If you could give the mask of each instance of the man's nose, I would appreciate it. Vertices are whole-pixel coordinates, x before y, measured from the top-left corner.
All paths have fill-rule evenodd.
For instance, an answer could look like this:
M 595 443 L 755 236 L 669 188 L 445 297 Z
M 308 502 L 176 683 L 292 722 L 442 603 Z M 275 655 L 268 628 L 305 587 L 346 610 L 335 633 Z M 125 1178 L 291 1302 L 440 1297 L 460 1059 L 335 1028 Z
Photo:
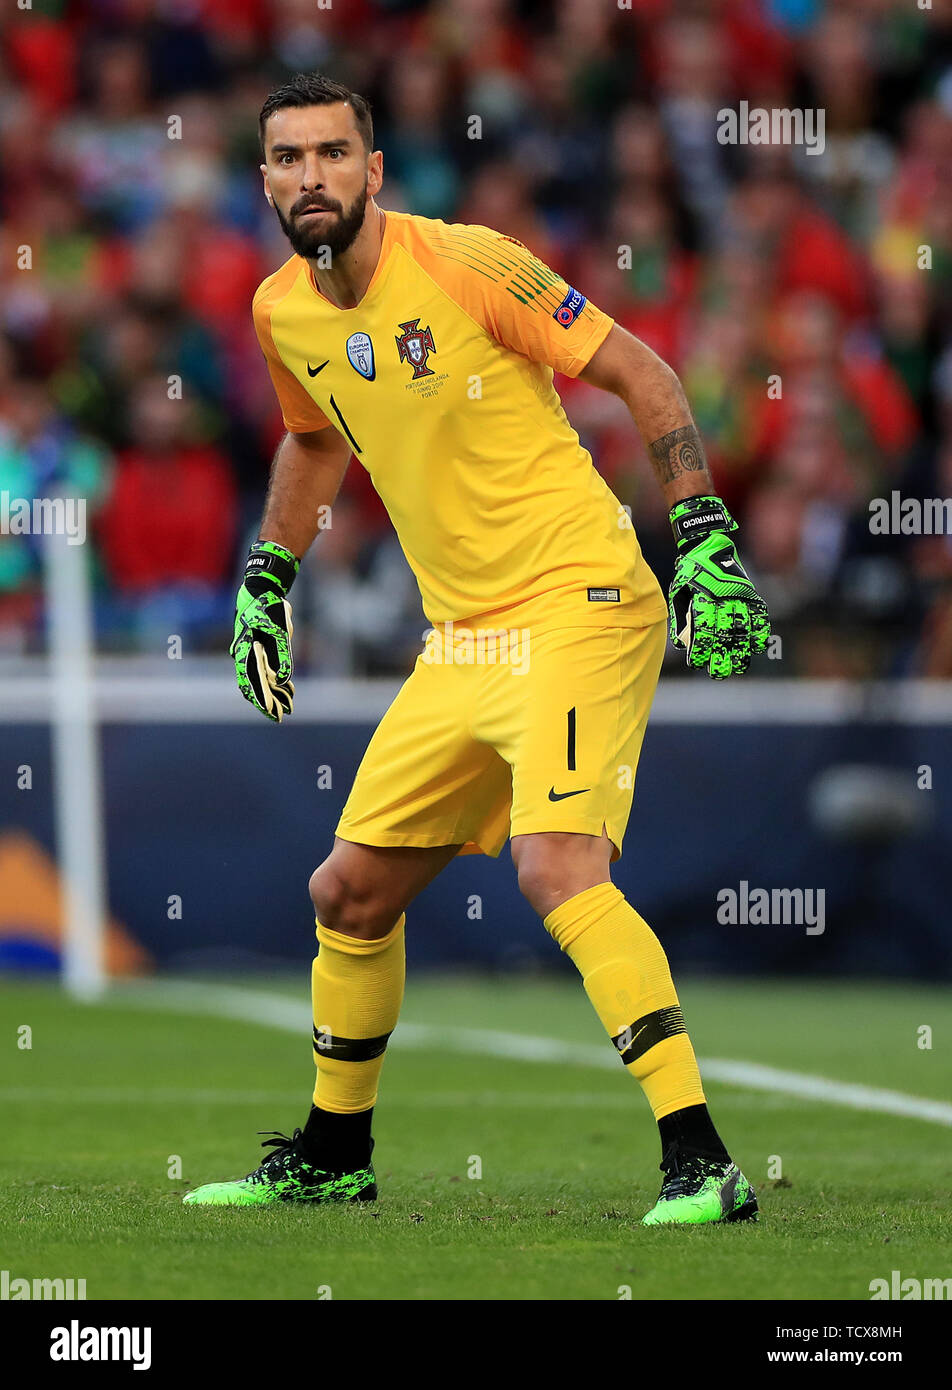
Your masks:
M 314 190 L 322 187 L 322 177 L 320 161 L 316 154 L 307 153 L 305 156 L 302 174 L 302 189 Z

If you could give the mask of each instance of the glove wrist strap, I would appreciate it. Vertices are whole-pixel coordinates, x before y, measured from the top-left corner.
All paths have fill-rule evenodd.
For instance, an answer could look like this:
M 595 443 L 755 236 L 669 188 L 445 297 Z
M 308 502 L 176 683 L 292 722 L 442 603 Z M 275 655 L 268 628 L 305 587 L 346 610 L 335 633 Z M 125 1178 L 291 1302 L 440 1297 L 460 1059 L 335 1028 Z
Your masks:
M 669 510 L 669 519 L 675 539 L 679 547 L 693 543 L 713 531 L 731 531 L 739 528 L 720 498 L 709 494 L 680 500 Z
M 270 581 L 272 586 L 280 592 L 282 597 L 290 590 L 300 566 L 300 560 L 291 552 L 274 542 L 260 540 L 253 543 L 250 549 L 245 570 L 245 580 L 260 578 Z

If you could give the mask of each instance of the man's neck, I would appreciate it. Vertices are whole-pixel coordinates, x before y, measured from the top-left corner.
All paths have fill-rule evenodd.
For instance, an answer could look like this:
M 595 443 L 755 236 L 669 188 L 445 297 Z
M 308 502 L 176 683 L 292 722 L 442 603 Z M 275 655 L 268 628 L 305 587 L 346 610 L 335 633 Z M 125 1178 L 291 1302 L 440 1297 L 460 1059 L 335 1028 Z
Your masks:
M 320 292 L 339 309 L 355 308 L 364 296 L 376 269 L 380 257 L 386 214 L 371 200 L 361 228 L 350 247 L 344 252 L 333 258 L 333 269 L 319 269 L 316 260 L 310 258 L 308 263 Z

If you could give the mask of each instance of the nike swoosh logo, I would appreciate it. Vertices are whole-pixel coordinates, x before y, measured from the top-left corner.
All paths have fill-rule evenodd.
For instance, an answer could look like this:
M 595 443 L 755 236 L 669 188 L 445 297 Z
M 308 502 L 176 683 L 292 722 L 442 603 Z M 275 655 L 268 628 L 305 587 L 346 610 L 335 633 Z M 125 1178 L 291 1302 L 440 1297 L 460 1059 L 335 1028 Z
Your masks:
M 550 801 L 556 802 L 566 798 L 575 796 L 591 790 L 587 788 L 576 791 L 572 791 L 564 793 L 556 793 L 553 786 L 548 795 Z
M 328 364 L 329 360 L 328 358 L 326 361 L 316 368 L 312 368 L 309 362 L 307 364 L 307 370 L 310 377 L 315 377 Z

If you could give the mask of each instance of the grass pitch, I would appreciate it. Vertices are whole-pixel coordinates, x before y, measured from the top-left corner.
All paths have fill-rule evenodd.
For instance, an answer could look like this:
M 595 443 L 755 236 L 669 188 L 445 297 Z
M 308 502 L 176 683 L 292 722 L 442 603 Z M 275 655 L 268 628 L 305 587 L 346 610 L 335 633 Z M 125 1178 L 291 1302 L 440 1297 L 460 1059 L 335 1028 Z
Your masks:
M 4 1035 L 0 1082 L 5 1118 L 0 1166 L 0 1264 L 13 1277 L 86 1278 L 88 1299 L 344 1299 L 617 1300 L 702 1299 L 867 1299 L 874 1277 L 946 1277 L 952 1268 L 948 1215 L 952 1160 L 948 1126 L 708 1081 L 710 1110 L 730 1150 L 759 1192 L 761 1221 L 725 1227 L 645 1229 L 638 1224 L 660 1189 L 658 1132 L 639 1089 L 622 1069 L 399 1046 L 399 1027 L 385 1065 L 375 1123 L 379 1203 L 342 1208 L 186 1209 L 180 1197 L 199 1182 L 242 1176 L 259 1162 L 258 1130 L 292 1129 L 306 1117 L 313 1078 L 308 1037 L 241 1020 L 187 1013 L 121 996 L 101 1005 L 77 1005 L 53 985 L 0 985 Z M 949 1008 L 943 991 L 923 987 L 716 980 L 678 981 L 686 1017 L 699 1058 L 743 1060 L 948 1102 L 952 1092 L 952 1058 L 939 1033 Z M 409 983 L 402 1021 L 550 1037 L 569 1044 L 610 1047 L 579 985 L 569 981 L 423 979 Z M 245 982 L 307 1006 L 307 979 Z M 933 1049 L 917 1046 L 923 1023 L 936 1029 Z M 32 1047 L 17 1047 L 17 1028 L 32 1029 Z

